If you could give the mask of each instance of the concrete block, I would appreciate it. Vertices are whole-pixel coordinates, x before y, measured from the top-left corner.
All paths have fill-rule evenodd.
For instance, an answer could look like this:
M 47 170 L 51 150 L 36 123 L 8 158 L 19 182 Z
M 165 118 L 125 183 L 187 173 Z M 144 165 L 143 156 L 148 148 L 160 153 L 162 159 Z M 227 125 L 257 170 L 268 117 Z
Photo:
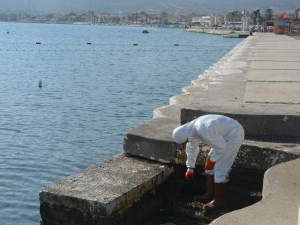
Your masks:
M 137 156 L 163 163 L 184 164 L 185 162 L 185 153 L 183 147 L 183 145 L 179 145 L 174 142 L 172 136 L 172 132 L 179 124 L 179 120 L 173 120 L 166 118 L 155 118 L 142 125 L 131 130 L 124 135 L 123 144 L 123 149 L 125 153 L 130 155 Z
M 124 152 L 129 155 L 142 157 L 149 160 L 185 166 L 186 159 L 186 155 L 184 147 L 175 143 L 172 137 L 172 130 L 180 124 L 174 123 L 168 119 L 156 118 L 132 130 L 125 135 L 123 147 Z M 263 140 L 245 140 L 241 147 L 234 164 L 234 167 L 238 167 L 250 169 L 262 170 L 264 171 L 271 167 L 283 162 L 295 159 L 300 157 L 300 144 L 294 143 L 282 143 L 271 140 L 261 139 Z M 200 151 L 196 162 L 196 166 L 201 167 L 203 166 L 205 162 L 210 149 L 210 147 L 199 142 Z M 255 127 L 255 123 L 250 120 L 246 125 L 250 126 L 254 123 L 254 128 L 259 130 L 259 127 Z
M 265 171 L 270 168 L 278 164 L 299 158 L 300 156 L 300 144 L 295 144 L 277 143 L 269 142 L 255 141 L 245 140 L 242 145 L 238 153 L 233 166 L 235 168 L 242 168 L 246 169 L 255 170 Z M 200 144 L 200 151 L 196 163 L 197 167 L 202 167 L 204 164 L 209 153 L 210 147 L 206 145 Z
M 94 166 L 61 180 L 56 183 L 45 188 L 40 193 L 40 213 L 43 221 L 43 225 L 59 225 L 63 224 L 74 225 L 110 225 L 119 224 L 126 225 L 132 224 L 146 215 L 163 203 L 164 197 L 162 185 L 169 177 L 173 172 L 173 168 L 161 164 L 130 157 L 126 157 L 123 155 L 118 155 Z M 138 209 L 140 214 L 135 216 L 134 210 Z
M 291 139 L 300 138 L 300 129 L 294 124 L 300 124 L 300 115 L 278 114 L 277 115 L 269 113 L 265 114 L 261 111 L 256 113 L 255 110 L 250 112 L 245 112 L 242 106 L 239 106 L 235 104 L 234 108 L 230 108 L 230 104 L 227 104 L 228 107 L 220 111 L 215 111 L 218 107 L 214 108 L 212 105 L 210 108 L 206 108 L 204 105 L 200 107 L 196 108 L 183 108 L 181 111 L 181 120 L 183 124 L 192 120 L 200 116 L 208 114 L 220 114 L 225 115 L 234 119 L 240 122 L 243 127 L 245 131 L 246 138 L 273 138 L 273 140 L 282 140 L 284 137 L 286 140 Z M 234 112 L 230 111 L 234 109 Z
M 282 70 L 298 70 L 300 69 L 300 65 L 299 62 L 295 61 L 287 61 L 289 62 L 278 60 L 275 64 L 274 61 L 252 61 L 251 65 L 251 69 L 265 69 Z M 291 60 L 293 60 L 292 58 Z
M 300 157 L 300 144 L 294 144 L 270 142 L 256 141 L 245 140 L 239 151 L 233 166 L 236 167 L 265 171 L 270 168 L 276 165 L 296 159 Z
M 245 103 L 264 103 L 271 104 L 269 103 L 278 104 L 300 104 L 300 100 L 299 97 L 300 95 L 299 84 L 296 82 L 249 82 L 246 87 L 244 99 Z

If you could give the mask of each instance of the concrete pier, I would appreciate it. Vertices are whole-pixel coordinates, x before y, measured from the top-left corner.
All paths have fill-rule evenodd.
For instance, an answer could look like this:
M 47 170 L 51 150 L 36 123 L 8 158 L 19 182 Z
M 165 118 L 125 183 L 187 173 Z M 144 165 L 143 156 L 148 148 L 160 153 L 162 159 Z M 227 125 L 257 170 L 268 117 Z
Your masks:
M 175 144 L 171 135 L 174 128 L 199 116 L 210 113 L 224 114 L 239 120 L 245 129 L 246 138 L 234 164 L 235 168 L 255 169 L 266 171 L 263 183 L 263 197 L 261 201 L 253 205 L 224 215 L 211 223 L 215 225 L 224 224 L 256 225 L 258 224 L 271 225 L 297 224 L 300 199 L 299 187 L 300 183 L 300 125 L 300 41 L 288 36 L 268 33 L 255 33 L 255 36 L 249 36 L 219 61 L 208 69 L 199 78 L 192 81 L 191 85 L 182 89 L 182 94 L 171 98 L 170 105 L 161 107 L 154 110 L 153 119 L 127 132 L 124 136 L 124 142 L 123 149 L 126 156 L 118 156 L 110 161 L 101 163 L 84 171 L 62 180 L 42 190 L 40 194 L 41 214 L 44 225 L 72 224 L 119 224 L 124 225 L 137 223 L 138 219 L 133 219 L 137 214 L 131 214 L 139 208 L 144 209 L 148 202 L 155 208 L 162 202 L 154 203 L 163 196 L 162 184 L 167 181 L 174 170 L 173 165 L 179 165 L 184 166 L 186 158 L 184 150 L 181 145 Z M 200 146 L 202 150 L 197 161 L 197 166 L 203 166 L 209 147 L 205 146 Z M 141 180 L 140 171 L 145 171 Z M 151 195 L 154 201 L 149 201 Z
M 197 79 L 191 82 L 190 86 L 183 88 L 182 94 L 171 98 L 169 106 L 159 108 L 154 111 L 155 118 L 144 125 L 130 131 L 127 135 L 136 138 L 125 140 L 124 151 L 160 161 L 164 158 L 171 162 L 184 163 L 184 159 L 179 158 L 185 153 L 181 151 L 180 146 L 169 146 L 168 156 L 164 149 L 158 150 L 158 141 L 171 142 L 171 136 L 172 128 L 189 121 L 199 116 L 210 113 L 225 114 L 238 120 L 245 127 L 246 139 L 233 166 L 236 167 L 267 170 L 264 179 L 263 200 L 255 205 L 227 214 L 216 220 L 211 224 L 266 224 L 296 224 L 300 199 L 299 187 L 300 181 L 298 169 L 300 152 L 299 142 L 300 138 L 300 84 L 299 80 L 300 68 L 300 41 L 288 36 L 282 36 L 269 33 L 258 33 L 247 38 Z M 152 140 L 151 145 L 155 152 L 143 151 L 134 147 L 134 143 L 145 142 L 145 137 Z M 203 150 L 198 158 L 198 166 L 203 165 L 207 149 L 203 145 Z M 169 134 L 160 136 L 163 124 L 167 124 Z M 179 122 L 173 116 L 181 118 Z

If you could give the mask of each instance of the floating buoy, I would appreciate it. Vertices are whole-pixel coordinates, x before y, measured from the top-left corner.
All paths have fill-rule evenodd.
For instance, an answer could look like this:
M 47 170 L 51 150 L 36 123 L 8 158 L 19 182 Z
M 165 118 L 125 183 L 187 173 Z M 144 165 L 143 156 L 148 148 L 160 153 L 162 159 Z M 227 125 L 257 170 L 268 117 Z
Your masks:
M 38 85 L 39 88 L 42 88 L 42 80 L 39 80 Z

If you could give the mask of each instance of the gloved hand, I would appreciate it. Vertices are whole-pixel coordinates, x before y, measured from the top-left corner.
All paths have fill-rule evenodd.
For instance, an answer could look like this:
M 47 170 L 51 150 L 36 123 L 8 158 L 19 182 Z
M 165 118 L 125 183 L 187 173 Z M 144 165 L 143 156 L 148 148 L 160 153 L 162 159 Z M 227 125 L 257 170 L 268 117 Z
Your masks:
M 194 170 L 190 168 L 188 168 L 185 174 L 185 176 L 188 182 L 189 181 L 190 181 L 194 179 Z
M 214 168 L 215 162 L 214 162 L 209 159 L 205 162 L 204 170 L 213 170 Z

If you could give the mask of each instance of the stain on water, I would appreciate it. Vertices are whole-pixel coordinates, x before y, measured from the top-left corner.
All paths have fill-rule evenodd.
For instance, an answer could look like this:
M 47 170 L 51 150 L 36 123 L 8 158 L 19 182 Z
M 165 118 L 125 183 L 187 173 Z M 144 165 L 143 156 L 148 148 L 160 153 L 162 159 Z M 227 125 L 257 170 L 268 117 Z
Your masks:
M 40 223 L 38 194 L 42 188 L 64 177 L 122 152 L 122 134 L 152 118 L 153 109 L 169 104 L 169 98 L 180 93 L 182 87 L 186 86 L 206 69 L 227 53 L 242 40 L 238 39 L 227 39 L 217 36 L 184 32 L 182 29 L 166 29 L 148 28 L 149 34 L 142 35 L 143 28 L 133 27 L 80 26 L 70 25 L 1 23 L 0 24 L 0 55 L 1 59 L 0 70 L 0 198 L 0 220 L 2 225 L 36 225 Z M 41 79 L 43 87 L 38 87 Z

